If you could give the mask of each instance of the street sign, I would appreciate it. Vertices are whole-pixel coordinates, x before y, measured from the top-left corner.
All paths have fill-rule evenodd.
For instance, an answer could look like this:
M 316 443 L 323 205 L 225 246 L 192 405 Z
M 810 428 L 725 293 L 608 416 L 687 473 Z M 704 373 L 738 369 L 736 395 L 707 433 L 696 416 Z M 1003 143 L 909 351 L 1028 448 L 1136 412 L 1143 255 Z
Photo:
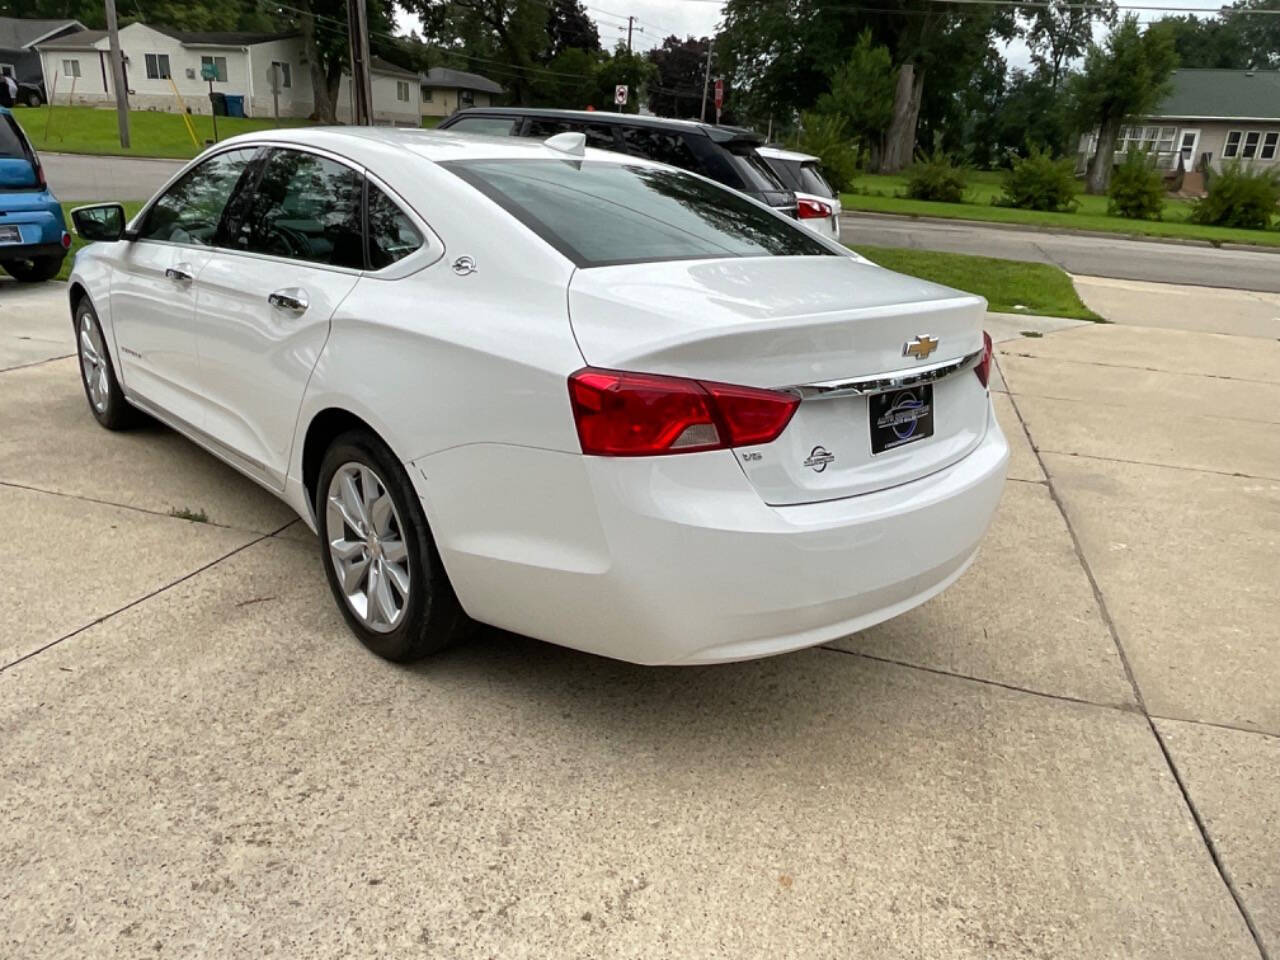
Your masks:
M 201 67 L 201 78 L 206 81 L 213 81 L 217 80 L 217 69 L 215 63 L 204 63 Z
M 724 99 L 724 85 L 723 78 L 717 77 L 714 86 L 714 104 L 718 112 L 722 108 Z
M 615 105 L 622 106 L 626 105 L 628 101 L 628 95 L 629 89 L 627 85 L 616 85 L 614 99 Z

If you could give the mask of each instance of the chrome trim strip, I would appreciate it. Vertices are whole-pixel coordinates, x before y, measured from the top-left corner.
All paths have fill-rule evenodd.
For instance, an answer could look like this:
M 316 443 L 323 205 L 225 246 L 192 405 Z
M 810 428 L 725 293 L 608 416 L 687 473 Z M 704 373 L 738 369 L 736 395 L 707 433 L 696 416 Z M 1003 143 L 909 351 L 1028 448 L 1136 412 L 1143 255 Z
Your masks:
M 791 393 L 802 400 L 827 399 L 848 396 L 867 396 L 937 381 L 958 372 L 972 368 L 980 362 L 984 352 L 981 348 L 961 358 L 942 361 L 930 365 L 884 373 L 872 377 L 779 387 L 780 391 Z

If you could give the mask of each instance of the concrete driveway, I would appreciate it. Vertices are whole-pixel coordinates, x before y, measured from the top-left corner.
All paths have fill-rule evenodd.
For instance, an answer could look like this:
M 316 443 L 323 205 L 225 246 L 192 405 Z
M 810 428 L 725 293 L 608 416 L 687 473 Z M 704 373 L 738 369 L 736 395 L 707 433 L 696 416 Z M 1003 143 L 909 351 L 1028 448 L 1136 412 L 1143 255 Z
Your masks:
M 1001 318 L 999 416 L 1016 449 L 1005 499 L 981 558 L 953 589 L 913 613 L 825 648 L 738 666 L 673 669 L 634 668 L 495 631 L 410 670 L 376 660 L 349 637 L 325 586 L 314 540 L 274 499 L 161 427 L 109 435 L 91 421 L 77 376 L 62 288 L 0 289 L 0 599 L 9 613 L 0 640 L 0 949 L 4 958 L 332 956 L 702 958 L 1258 958 L 1280 954 L 1280 346 L 1275 339 L 1131 325 L 1081 325 Z M 170 516 L 181 509 L 206 512 L 207 524 Z

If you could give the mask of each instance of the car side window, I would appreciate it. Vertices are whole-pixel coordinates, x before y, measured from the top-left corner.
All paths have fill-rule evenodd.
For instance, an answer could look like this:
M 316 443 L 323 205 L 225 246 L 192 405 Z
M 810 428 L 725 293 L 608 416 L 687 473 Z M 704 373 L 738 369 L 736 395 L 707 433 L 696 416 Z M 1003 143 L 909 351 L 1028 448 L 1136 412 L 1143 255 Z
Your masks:
M 410 255 L 423 245 L 424 238 L 406 214 L 381 190 L 369 182 L 367 197 L 368 249 L 369 269 L 380 270 Z
M 269 155 L 253 195 L 246 204 L 230 244 L 233 249 L 353 269 L 364 269 L 362 210 L 363 176 L 348 166 L 311 153 L 278 148 Z
M 213 245 L 224 210 L 237 184 L 257 152 L 257 147 L 225 151 L 212 157 L 189 172 L 170 188 L 151 206 L 140 229 L 140 239 L 206 246 Z
M 623 126 L 621 130 L 623 152 L 637 156 L 695 172 L 701 172 L 701 165 L 681 134 L 651 128 Z
M 587 123 L 541 118 L 530 118 L 524 136 L 542 139 L 564 132 L 579 132 L 584 134 L 586 143 L 588 147 L 610 150 L 617 150 L 612 124 Z

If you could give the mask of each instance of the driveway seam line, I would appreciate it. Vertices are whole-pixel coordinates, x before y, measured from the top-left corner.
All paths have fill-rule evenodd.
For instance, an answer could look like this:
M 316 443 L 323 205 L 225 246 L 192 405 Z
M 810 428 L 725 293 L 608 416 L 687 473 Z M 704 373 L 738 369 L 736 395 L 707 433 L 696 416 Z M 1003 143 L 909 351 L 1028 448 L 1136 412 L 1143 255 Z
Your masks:
M 1053 455 L 1127 464 L 1201 473 L 1232 478 L 1247 479 L 1273 483 L 1280 482 L 1280 477 L 1270 477 L 1243 473 L 1214 470 L 1209 468 L 1170 464 L 1151 461 L 1138 460 L 1040 448 L 1033 448 L 1037 454 L 1046 453 Z
M 1001 392 L 1011 395 L 1017 395 L 1037 400 L 1046 399 L 1055 402 L 1099 406 L 1107 406 L 1112 409 L 1121 406 L 1130 406 L 1126 404 L 1103 404 L 1093 398 L 1065 397 L 1019 390 L 1006 390 Z M 1235 423 L 1278 425 L 1280 421 L 1276 420 L 1262 420 L 1250 418 L 1203 414 L 1188 414 L 1189 416 L 1207 420 L 1223 420 Z M 1132 405 L 1136 410 L 1140 405 Z M 1264 380 L 1263 384 L 1269 384 Z
M 1151 719 L 1167 721 L 1174 723 L 1181 723 L 1208 727 L 1264 737 L 1270 739 L 1280 739 L 1280 733 L 1274 733 L 1269 731 L 1253 729 L 1227 723 L 1153 714 Z
M 82 501 L 112 507 L 129 510 L 167 519 L 172 519 L 216 528 L 257 535 L 274 536 L 274 532 L 265 534 L 261 531 L 248 528 L 243 528 L 208 520 L 200 521 L 192 521 L 172 514 L 134 505 L 119 503 L 78 494 L 62 492 L 0 479 L 0 486 Z M 295 521 L 290 521 L 285 527 L 290 525 Z
M 1103 620 L 1108 629 L 1138 704 L 1212 862 L 1233 901 L 1253 940 L 1261 960 L 1272 960 L 1247 907 L 1209 832 L 1204 819 L 1194 801 L 1178 767 L 1146 705 L 1134 672 L 1105 599 L 1088 561 L 1073 525 L 1039 450 L 1032 443 L 1032 448 L 1048 480 L 1047 488 L 1067 527 L 1077 558 L 1090 585 Z M 1010 394 L 1010 402 L 1027 439 L 1031 443 L 1031 437 L 1014 396 Z
M 1099 708 L 1132 715 L 1140 712 L 1133 706 L 1099 702 L 1077 697 L 1034 689 L 993 679 L 955 672 L 940 668 L 827 645 L 821 645 L 819 649 L 904 668 L 995 687 L 1014 692 L 1057 701 Z
M 26 369 L 57 361 L 71 358 L 78 355 L 74 353 L 61 355 L 27 363 L 4 368 L 0 368 L 0 374 Z
M 259 534 L 248 542 L 168 583 L 161 586 L 89 622 L 6 664 L 0 665 L 0 674 L 26 661 L 34 658 L 54 647 L 188 580 L 256 544 L 273 537 L 275 533 Z

